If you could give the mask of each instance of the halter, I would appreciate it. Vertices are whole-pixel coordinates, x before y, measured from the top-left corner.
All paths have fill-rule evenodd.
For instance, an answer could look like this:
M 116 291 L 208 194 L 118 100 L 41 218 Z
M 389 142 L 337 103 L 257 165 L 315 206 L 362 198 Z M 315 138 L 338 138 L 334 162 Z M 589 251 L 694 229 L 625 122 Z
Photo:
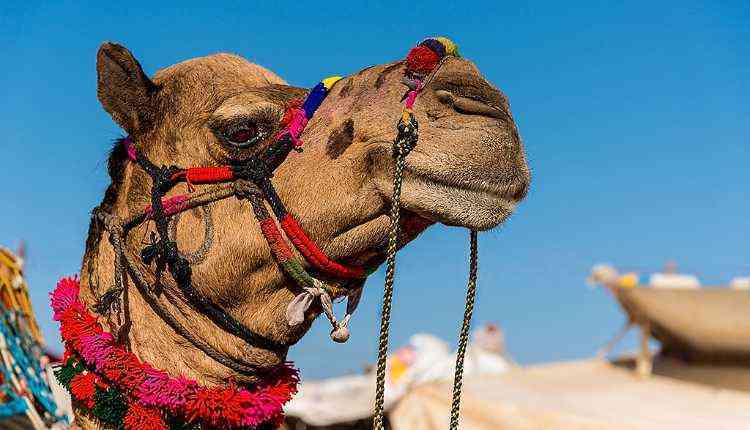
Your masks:
M 150 205 L 130 219 L 122 220 L 100 208 L 93 210 L 92 219 L 107 230 L 115 252 L 114 286 L 100 297 L 95 309 L 101 316 L 109 313 L 113 307 L 118 307 L 128 275 L 153 311 L 175 331 L 211 358 L 238 373 L 262 376 L 262 383 L 253 391 L 226 387 L 227 399 L 241 398 L 237 404 L 214 404 L 222 413 L 190 409 L 190 399 L 164 404 L 139 394 L 145 381 L 135 375 L 151 375 L 162 382 L 162 390 L 189 385 L 193 396 L 219 396 L 211 390 L 198 387 L 197 383 L 169 376 L 143 363 L 116 343 L 114 338 L 101 327 L 79 299 L 77 279 L 62 280 L 51 297 L 56 319 L 61 321 L 61 332 L 66 343 L 67 360 L 59 379 L 84 406 L 89 405 L 95 416 L 108 423 L 117 424 L 117 417 L 124 419 L 125 428 L 138 428 L 147 419 L 165 423 L 162 408 L 174 416 L 186 417 L 186 422 L 228 427 L 251 426 L 278 421 L 282 406 L 296 390 L 297 373 L 286 364 L 269 368 L 228 357 L 184 327 L 161 303 L 159 295 L 164 294 L 170 300 L 179 300 L 161 287 L 161 273 L 168 270 L 181 294 L 181 298 L 223 330 L 256 347 L 278 351 L 290 346 L 255 332 L 238 321 L 218 305 L 198 292 L 193 285 L 191 265 L 203 259 L 212 243 L 213 227 L 207 215 L 204 242 L 195 254 L 182 254 L 176 243 L 176 218 L 181 212 L 200 207 L 210 211 L 210 203 L 233 197 L 248 201 L 274 257 L 284 273 L 302 288 L 302 292 L 288 305 L 287 318 L 290 325 L 300 324 L 308 307 L 318 296 L 324 312 L 333 325 L 331 337 L 339 343 L 349 338 L 347 325 L 359 300 L 363 280 L 375 269 L 342 264 L 328 257 L 287 210 L 271 182 L 273 172 L 293 150 L 302 150 L 300 135 L 339 77 L 331 77 L 322 81 L 312 89 L 304 101 L 289 102 L 274 142 L 259 152 L 233 164 L 215 167 L 197 167 L 157 166 L 138 150 L 130 136 L 120 140 L 129 159 L 151 177 Z M 395 271 L 395 258 L 401 234 L 400 198 L 405 158 L 418 142 L 418 123 L 412 111 L 415 101 L 448 56 L 458 56 L 456 44 L 445 38 L 429 38 L 408 52 L 403 82 L 408 87 L 393 146 L 395 170 L 379 348 L 374 424 L 376 429 L 383 429 L 383 402 L 389 323 Z M 457 428 L 462 368 L 476 287 L 476 231 L 471 231 L 471 267 L 466 310 L 459 343 L 450 428 Z M 323 275 L 344 281 L 349 301 L 345 318 L 340 322 L 333 316 L 330 287 L 312 276 L 294 256 L 277 225 L 274 216 L 287 237 L 312 268 Z M 90 388 L 117 386 L 124 392 L 116 395 L 132 398 L 114 419 L 96 414 L 95 395 L 78 396 L 80 383 Z M 137 261 L 125 250 L 128 234 L 136 227 L 152 220 L 157 228 Z M 274 386 L 278 395 L 271 408 L 262 414 L 246 405 L 263 397 L 262 390 Z M 107 374 L 106 368 L 118 365 L 105 359 L 111 353 L 130 364 L 130 373 Z M 190 193 L 166 198 L 166 194 L 180 182 L 187 183 Z M 143 266 L 155 268 L 156 278 L 152 284 L 148 282 Z M 193 193 L 193 184 L 215 184 L 210 189 Z M 266 203 L 272 208 L 273 218 L 266 208 Z M 154 398 L 170 398 L 162 393 Z
M 268 203 L 287 237 L 311 265 L 325 275 L 347 280 L 365 278 L 370 272 L 361 267 L 344 265 L 332 260 L 311 239 L 282 203 L 270 179 L 274 170 L 283 162 L 292 150 L 301 148 L 300 134 L 339 77 L 326 79 L 314 87 L 304 102 L 294 100 L 290 103 L 282 120 L 283 129 L 276 136 L 276 140 L 262 152 L 235 164 L 215 167 L 199 167 L 181 168 L 174 166 L 157 167 L 137 149 L 129 137 L 122 140 L 129 158 L 152 178 L 151 204 L 141 213 L 123 222 L 99 210 L 94 210 L 94 215 L 110 233 L 121 266 L 148 295 L 153 295 L 154 287 L 149 286 L 138 266 L 123 250 L 126 237 L 132 229 L 152 219 L 156 226 L 156 233 L 141 253 L 142 262 L 146 265 L 156 264 L 157 273 L 168 269 L 184 298 L 195 308 L 207 316 L 220 328 L 254 346 L 272 350 L 280 350 L 289 346 L 260 335 L 242 324 L 217 305 L 199 294 L 193 285 L 190 256 L 180 252 L 175 241 L 176 218 L 181 212 L 198 207 L 208 208 L 211 203 L 234 196 L 248 201 L 275 258 L 285 274 L 290 277 L 305 291 L 323 291 L 317 295 L 331 295 L 328 287 L 311 276 L 293 256 L 274 220 L 267 210 L 263 200 Z M 211 189 L 198 193 L 189 193 L 166 198 L 165 194 L 180 182 L 186 182 L 191 189 L 194 184 L 216 184 Z M 124 289 L 121 276 L 114 288 L 104 294 L 97 307 L 100 312 L 106 312 L 118 299 Z M 193 342 L 192 336 L 154 298 L 152 307 L 176 331 Z M 246 363 L 231 362 L 225 358 L 218 361 L 241 373 L 255 373 L 264 370 Z M 212 229 L 206 216 L 206 238 L 200 249 L 207 249 Z M 212 357 L 219 355 L 204 343 L 199 341 L 197 346 Z M 343 330 L 330 312 L 334 330 Z M 333 336 L 340 341 L 344 336 Z

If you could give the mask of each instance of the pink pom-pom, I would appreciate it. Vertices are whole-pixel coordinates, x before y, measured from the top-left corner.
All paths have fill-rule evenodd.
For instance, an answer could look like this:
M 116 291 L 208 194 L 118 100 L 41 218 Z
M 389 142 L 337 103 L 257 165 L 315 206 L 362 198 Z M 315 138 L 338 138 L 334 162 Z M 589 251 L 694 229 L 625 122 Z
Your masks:
M 56 288 L 50 295 L 51 301 L 51 306 L 53 310 L 53 319 L 59 321 L 63 312 L 74 304 L 74 303 L 79 301 L 78 297 L 79 291 L 79 282 L 77 277 L 67 277 L 58 281 Z
M 80 347 L 80 353 L 86 363 L 95 367 L 97 371 L 102 371 L 104 362 L 111 356 L 114 343 L 114 337 L 108 332 L 99 333 L 101 334 L 80 337 L 79 345 Z

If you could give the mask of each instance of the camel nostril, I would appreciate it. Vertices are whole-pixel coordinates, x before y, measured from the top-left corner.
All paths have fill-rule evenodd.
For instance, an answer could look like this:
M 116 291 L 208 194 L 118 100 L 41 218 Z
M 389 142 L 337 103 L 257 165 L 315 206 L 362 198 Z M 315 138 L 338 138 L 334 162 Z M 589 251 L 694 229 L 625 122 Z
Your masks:
M 454 97 L 452 93 L 448 91 L 444 90 L 437 90 L 436 89 L 435 94 L 439 101 L 446 104 L 451 105 L 454 103 Z
M 458 113 L 469 115 L 476 115 L 499 119 L 507 119 L 507 114 L 501 109 L 479 100 L 461 96 L 457 96 L 450 91 L 440 89 L 434 91 L 435 95 L 440 102 L 451 107 Z

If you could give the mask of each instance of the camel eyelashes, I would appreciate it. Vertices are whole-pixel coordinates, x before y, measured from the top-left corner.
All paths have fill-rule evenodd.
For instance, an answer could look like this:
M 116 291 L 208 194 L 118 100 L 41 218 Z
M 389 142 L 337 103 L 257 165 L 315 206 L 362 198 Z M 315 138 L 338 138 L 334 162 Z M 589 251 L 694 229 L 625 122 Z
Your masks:
M 234 118 L 217 120 L 212 123 L 210 127 L 216 137 L 225 145 L 235 149 L 246 149 L 252 147 L 261 142 L 271 135 L 275 126 L 271 123 L 262 118 L 247 116 L 243 116 Z

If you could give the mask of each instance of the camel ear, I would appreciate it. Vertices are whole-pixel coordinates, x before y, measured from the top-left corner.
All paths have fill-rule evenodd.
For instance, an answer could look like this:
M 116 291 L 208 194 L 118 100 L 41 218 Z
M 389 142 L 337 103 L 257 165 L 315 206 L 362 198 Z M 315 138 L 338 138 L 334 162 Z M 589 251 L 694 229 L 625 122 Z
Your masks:
M 157 89 L 156 85 L 147 77 L 138 61 L 134 57 L 125 47 L 115 43 L 106 42 L 101 45 L 97 54 L 97 96 L 105 110 L 111 115 L 115 122 L 123 128 L 128 134 L 133 135 L 146 130 L 152 126 L 155 108 L 154 103 L 154 95 Z

